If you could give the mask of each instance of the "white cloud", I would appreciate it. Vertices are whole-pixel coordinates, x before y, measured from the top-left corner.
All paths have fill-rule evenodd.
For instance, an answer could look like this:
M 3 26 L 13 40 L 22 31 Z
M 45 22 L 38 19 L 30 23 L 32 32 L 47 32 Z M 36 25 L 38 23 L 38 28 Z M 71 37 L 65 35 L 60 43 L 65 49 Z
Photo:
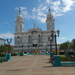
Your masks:
M 45 23 L 47 14 L 48 12 L 48 7 L 47 9 L 48 5 L 52 5 L 49 7 L 54 11 L 52 13 L 54 17 L 58 16 L 62 16 L 66 14 L 63 13 L 67 12 L 66 13 L 72 9 L 70 8 L 74 5 L 75 1 L 69 0 L 61 0 L 63 1 L 59 0 L 54 1 L 50 0 L 46 0 L 46 2 L 41 4 L 39 4 L 39 5 L 36 9 L 36 7 L 32 9 L 32 14 L 34 14 L 30 17 L 33 19 L 35 19 L 42 23 Z
M 27 8 L 26 7 L 20 7 L 22 11 L 23 10 Z
M 28 18 L 29 20 L 30 16 L 31 15 L 29 15 L 27 10 L 26 9 L 28 8 L 24 7 L 20 7 L 20 8 L 22 12 L 21 12 L 24 18 Z M 15 10 L 19 10 L 19 7 L 15 7 Z
M 37 20 L 39 20 L 39 22 L 44 23 L 46 22 L 46 18 L 42 17 L 37 17 Z
M 26 9 L 26 7 L 15 7 L 15 10 L 19 10 L 19 8 L 22 10 Z
M 27 11 L 23 11 L 22 14 L 24 18 L 28 18 L 29 20 L 30 16 Z
M 75 2 L 74 0 L 54 0 L 56 1 L 50 0 L 44 0 L 46 1 L 38 5 L 38 7 L 34 7 L 31 12 L 30 15 L 28 12 L 26 7 L 19 7 L 22 9 L 22 13 L 24 18 L 28 18 L 29 19 L 30 18 L 35 19 L 42 23 L 45 23 L 47 14 L 48 12 L 48 4 L 50 6 L 52 13 L 54 17 L 66 15 L 64 14 L 66 13 L 71 10 L 72 10 L 72 6 L 74 6 Z M 39 4 L 41 0 L 38 0 Z M 19 9 L 17 6 L 15 9 Z
M 45 7 L 44 5 L 41 10 L 43 11 L 47 9 L 46 5 Z
M 66 12 L 72 9 L 71 7 L 74 5 L 75 1 L 71 0 L 62 0 L 64 6 L 65 5 L 64 9 L 63 7 L 63 12 Z
M 60 5 L 60 1 L 56 1 L 51 3 L 55 6 L 59 6 Z
M 0 38 L 14 38 L 14 34 L 12 33 L 7 32 L 9 33 L 0 34 Z
M 45 23 L 46 19 L 46 17 L 47 13 L 46 15 L 47 6 L 43 6 L 43 4 L 40 4 L 37 8 L 33 8 L 32 10 L 32 14 L 31 18 L 34 19 L 35 19 L 42 23 Z
M 64 37 L 60 37 L 62 38 L 58 38 L 63 40 L 67 38 Z
M 74 6 L 75 2 L 75 1 L 71 0 L 61 0 L 63 1 L 59 0 L 58 1 L 52 2 L 52 7 L 54 14 L 54 16 L 63 16 L 64 14 L 65 13 L 66 13 L 71 10 L 72 10 L 72 6 Z
M 43 17 L 47 15 L 43 12 L 39 11 L 37 14 L 37 16 L 43 16 Z
M 46 3 L 49 4 L 51 3 L 51 0 L 46 0 Z
M 32 12 L 35 12 L 36 10 L 36 8 L 34 8 L 33 7 Z
M 19 9 L 19 7 L 15 7 L 15 10 Z

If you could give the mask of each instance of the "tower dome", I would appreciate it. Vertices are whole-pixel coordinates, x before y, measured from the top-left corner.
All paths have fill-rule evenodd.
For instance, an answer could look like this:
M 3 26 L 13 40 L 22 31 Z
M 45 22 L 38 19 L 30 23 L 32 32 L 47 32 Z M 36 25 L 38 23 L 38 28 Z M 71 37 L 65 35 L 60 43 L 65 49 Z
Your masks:
M 16 17 L 22 19 L 22 15 L 19 15 Z
M 22 15 L 20 14 L 21 12 L 19 7 L 19 12 L 16 18 L 16 22 L 15 20 L 16 26 L 15 24 L 16 28 L 15 26 L 16 29 L 16 32 L 24 32 L 24 24 Z
M 16 16 L 16 21 L 22 22 L 23 20 L 23 18 L 21 14 L 20 8 L 19 7 L 19 12 L 17 18 Z
M 47 10 L 49 11 L 47 15 L 47 19 L 53 19 L 53 16 L 51 12 L 50 13 L 50 9 Z
M 23 21 L 23 19 L 22 15 L 18 15 L 16 19 L 16 21 Z
M 54 29 L 54 18 L 51 12 L 50 13 L 50 9 L 49 7 L 48 11 L 46 23 L 47 23 L 47 31 L 53 31 Z

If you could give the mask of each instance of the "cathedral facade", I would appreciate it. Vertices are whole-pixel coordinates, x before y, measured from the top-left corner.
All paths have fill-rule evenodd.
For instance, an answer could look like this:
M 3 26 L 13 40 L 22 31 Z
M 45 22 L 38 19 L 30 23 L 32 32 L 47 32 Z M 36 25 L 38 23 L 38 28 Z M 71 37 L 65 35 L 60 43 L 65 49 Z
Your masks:
M 24 25 L 23 18 L 21 14 L 21 12 L 19 9 L 19 13 L 17 17 L 16 16 L 15 27 L 15 31 L 14 35 L 15 41 L 14 39 L 15 43 L 14 50 L 17 51 L 25 51 L 23 52 L 28 51 L 30 52 L 38 50 L 40 51 L 41 50 L 46 50 L 50 52 L 51 47 L 53 51 L 54 49 L 55 51 L 55 38 L 54 36 L 52 41 L 49 40 L 52 39 L 51 34 L 52 31 L 54 31 L 54 34 L 52 35 L 56 34 L 54 23 L 54 21 L 55 21 L 53 16 L 51 12 L 50 13 L 50 9 L 48 9 L 48 12 L 46 20 L 47 31 L 42 31 L 42 29 L 40 28 L 36 28 L 36 24 L 34 22 L 34 28 L 30 29 L 29 28 L 27 32 L 24 32 Z

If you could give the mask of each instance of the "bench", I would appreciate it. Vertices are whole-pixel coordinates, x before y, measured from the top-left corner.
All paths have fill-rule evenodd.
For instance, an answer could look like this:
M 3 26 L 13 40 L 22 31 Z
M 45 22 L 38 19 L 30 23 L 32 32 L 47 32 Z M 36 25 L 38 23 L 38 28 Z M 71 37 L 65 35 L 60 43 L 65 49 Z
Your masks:
M 0 57 L 0 61 L 1 63 L 7 61 L 7 58 L 5 57 Z

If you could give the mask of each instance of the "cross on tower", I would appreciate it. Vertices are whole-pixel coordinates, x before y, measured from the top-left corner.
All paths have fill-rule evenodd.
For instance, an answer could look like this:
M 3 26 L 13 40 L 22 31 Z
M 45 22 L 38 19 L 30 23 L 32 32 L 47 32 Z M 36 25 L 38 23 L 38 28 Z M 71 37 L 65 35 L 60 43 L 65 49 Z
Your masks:
M 50 12 L 50 5 L 49 7 L 49 14 Z
M 19 16 L 21 12 L 21 8 L 19 8 Z

